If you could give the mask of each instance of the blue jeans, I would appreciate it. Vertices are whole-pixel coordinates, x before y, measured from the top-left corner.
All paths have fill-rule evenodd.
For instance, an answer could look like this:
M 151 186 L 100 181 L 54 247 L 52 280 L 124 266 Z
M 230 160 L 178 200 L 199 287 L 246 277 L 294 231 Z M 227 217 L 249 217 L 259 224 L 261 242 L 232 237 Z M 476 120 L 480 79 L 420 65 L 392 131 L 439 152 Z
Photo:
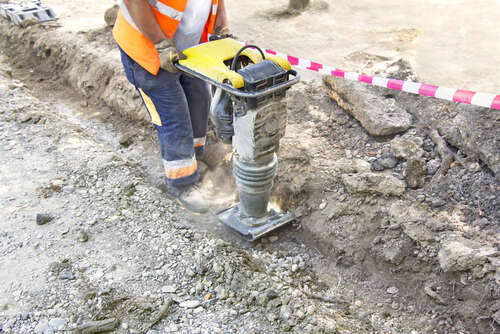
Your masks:
M 124 51 L 120 49 L 122 61 L 127 78 L 137 89 L 151 117 L 152 122 L 157 131 L 162 157 L 169 186 L 184 186 L 196 182 L 199 178 L 196 162 L 196 157 L 200 157 L 204 152 L 211 96 L 208 84 L 201 80 L 178 73 L 174 74 L 161 69 L 156 76 L 148 72 L 127 55 Z

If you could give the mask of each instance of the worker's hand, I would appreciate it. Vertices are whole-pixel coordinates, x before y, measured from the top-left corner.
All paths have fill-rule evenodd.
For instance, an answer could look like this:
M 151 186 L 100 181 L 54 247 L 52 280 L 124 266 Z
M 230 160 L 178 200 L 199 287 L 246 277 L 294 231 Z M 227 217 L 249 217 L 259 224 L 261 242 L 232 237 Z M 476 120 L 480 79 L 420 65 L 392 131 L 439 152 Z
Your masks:
M 232 35 L 228 26 L 226 25 L 221 25 L 217 27 L 216 26 L 214 33 L 209 39 L 211 41 L 227 38 L 233 38 L 235 39 L 236 37 Z
M 229 27 L 226 25 L 221 25 L 217 27 L 216 26 L 214 33 L 214 35 L 220 35 L 218 36 L 226 35 L 231 35 Z
M 175 46 L 173 39 L 167 39 L 155 44 L 156 49 L 159 54 L 160 62 L 160 67 L 165 70 L 172 73 L 177 73 L 178 71 L 174 65 L 175 62 L 181 60 L 186 59 L 186 56 L 181 53 Z

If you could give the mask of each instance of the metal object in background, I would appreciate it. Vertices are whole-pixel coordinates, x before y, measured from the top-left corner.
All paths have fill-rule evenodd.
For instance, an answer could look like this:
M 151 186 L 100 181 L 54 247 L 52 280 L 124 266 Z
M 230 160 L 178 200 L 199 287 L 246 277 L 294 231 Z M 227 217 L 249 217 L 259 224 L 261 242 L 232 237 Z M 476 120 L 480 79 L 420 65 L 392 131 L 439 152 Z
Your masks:
M 29 21 L 33 23 L 37 23 L 50 21 L 55 20 L 56 16 L 54 12 L 51 8 L 45 6 L 39 1 L 32 1 L 34 2 L 20 3 L 14 3 L 16 4 L 9 3 L 0 5 L 0 15 L 5 18 L 13 22 L 14 24 L 22 26 Z

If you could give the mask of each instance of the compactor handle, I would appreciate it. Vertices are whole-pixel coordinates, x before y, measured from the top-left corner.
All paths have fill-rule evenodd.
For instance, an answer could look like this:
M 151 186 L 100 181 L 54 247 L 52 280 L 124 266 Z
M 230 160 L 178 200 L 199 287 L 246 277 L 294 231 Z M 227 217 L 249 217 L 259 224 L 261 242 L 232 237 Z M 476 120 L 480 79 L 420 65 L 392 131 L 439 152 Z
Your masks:
M 248 44 L 250 45 L 246 45 L 243 47 L 238 51 L 233 59 L 231 67 L 232 72 L 233 71 L 235 71 L 237 62 L 240 55 L 245 49 L 250 48 L 254 48 L 258 50 L 259 51 L 261 55 L 263 60 L 265 60 L 265 56 L 264 52 L 257 46 Z

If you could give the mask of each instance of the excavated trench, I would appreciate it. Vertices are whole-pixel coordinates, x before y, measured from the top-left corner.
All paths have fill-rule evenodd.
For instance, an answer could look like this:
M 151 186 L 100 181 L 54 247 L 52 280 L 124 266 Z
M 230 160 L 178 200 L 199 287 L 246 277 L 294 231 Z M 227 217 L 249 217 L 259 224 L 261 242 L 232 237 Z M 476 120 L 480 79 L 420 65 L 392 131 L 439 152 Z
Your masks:
M 496 157 L 473 156 L 459 141 L 452 142 L 463 162 L 450 165 L 445 176 L 437 180 L 430 174 L 410 170 L 414 160 L 423 161 L 428 169 L 442 161 L 435 144 L 419 127 L 413 126 L 401 134 L 382 137 L 370 136 L 358 122 L 329 98 L 327 89 L 319 82 L 299 84 L 288 92 L 289 123 L 286 136 L 281 142 L 279 175 L 274 192 L 278 205 L 294 212 L 298 221 L 278 233 L 284 242 L 298 240 L 318 249 L 329 261 L 316 264 L 317 270 L 327 277 L 339 277 L 352 281 L 352 285 L 368 287 L 373 296 L 367 298 L 381 302 L 388 313 L 422 314 L 420 324 L 422 332 L 452 332 L 489 333 L 500 332 L 500 246 L 498 206 L 500 198 L 499 185 L 493 171 Z M 152 182 L 159 185 L 162 179 L 154 133 L 147 123 L 148 117 L 133 87 L 127 82 L 108 28 L 81 34 L 60 33 L 52 26 L 33 26 L 22 29 L 0 20 L 1 46 L 24 85 L 41 95 L 81 102 L 76 116 L 90 121 L 89 130 L 109 141 L 130 139 L 133 148 L 126 153 L 141 166 Z M 426 117 L 425 112 L 447 109 L 449 115 L 461 115 L 460 107 L 439 102 L 431 102 L 404 94 L 391 95 L 375 90 L 374 94 L 384 103 L 398 103 L 411 113 L 414 125 Z M 224 182 L 230 173 L 227 161 L 223 159 L 228 149 L 210 140 L 208 166 L 223 172 L 216 173 L 215 182 Z M 98 119 L 112 134 L 103 134 L 91 119 Z M 406 187 L 412 177 L 419 179 L 414 190 Z M 450 123 L 457 118 L 450 117 L 439 120 Z M 376 169 L 377 161 L 385 166 Z M 225 233 L 220 228 L 214 233 Z

